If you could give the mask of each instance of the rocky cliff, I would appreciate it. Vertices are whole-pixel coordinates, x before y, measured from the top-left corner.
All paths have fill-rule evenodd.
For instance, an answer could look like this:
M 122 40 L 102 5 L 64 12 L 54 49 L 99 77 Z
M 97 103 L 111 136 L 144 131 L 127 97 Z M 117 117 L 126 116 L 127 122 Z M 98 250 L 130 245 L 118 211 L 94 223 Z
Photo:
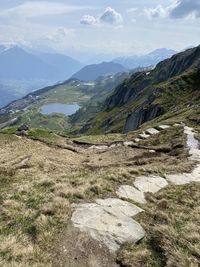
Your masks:
M 188 106 L 189 107 L 195 103 L 197 108 L 199 102 L 200 86 L 200 46 L 199 46 L 174 55 L 172 58 L 165 60 L 157 65 L 156 68 L 151 71 L 146 71 L 134 73 L 132 76 L 124 80 L 121 84 L 117 86 L 113 93 L 101 104 L 101 110 L 87 123 L 87 127 L 82 128 L 82 132 L 92 133 L 124 131 L 125 132 L 137 129 L 143 123 L 174 110 L 182 109 Z

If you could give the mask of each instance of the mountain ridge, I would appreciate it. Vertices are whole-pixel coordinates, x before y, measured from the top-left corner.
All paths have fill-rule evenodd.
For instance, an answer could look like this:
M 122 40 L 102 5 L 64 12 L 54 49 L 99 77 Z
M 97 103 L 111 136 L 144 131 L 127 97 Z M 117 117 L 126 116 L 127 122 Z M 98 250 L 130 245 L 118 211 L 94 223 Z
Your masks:
M 131 69 L 133 69 L 139 67 L 145 67 L 154 66 L 165 59 L 169 58 L 175 54 L 177 52 L 171 49 L 161 48 L 159 48 L 147 54 L 141 55 L 128 56 L 124 57 L 120 57 L 113 59 L 113 62 L 116 62 L 121 64 L 125 67 Z
M 199 92 L 198 88 L 200 81 L 199 77 L 200 61 L 200 46 L 196 47 L 177 54 L 159 63 L 156 68 L 149 72 L 138 72 L 134 74 L 129 78 L 125 80 L 122 84 L 118 85 L 112 95 L 107 98 L 102 105 L 102 109 L 86 125 L 82 130 L 83 133 L 94 134 L 105 132 L 127 132 L 135 130 L 144 123 L 168 113 L 172 110 L 176 111 L 178 104 L 180 109 L 198 102 Z
M 78 72 L 73 75 L 72 78 L 76 78 L 80 80 L 87 81 L 95 80 L 100 76 L 107 76 L 122 72 L 126 72 L 129 71 L 120 64 L 112 62 L 101 62 L 103 63 L 96 64 L 92 64 L 84 67 Z

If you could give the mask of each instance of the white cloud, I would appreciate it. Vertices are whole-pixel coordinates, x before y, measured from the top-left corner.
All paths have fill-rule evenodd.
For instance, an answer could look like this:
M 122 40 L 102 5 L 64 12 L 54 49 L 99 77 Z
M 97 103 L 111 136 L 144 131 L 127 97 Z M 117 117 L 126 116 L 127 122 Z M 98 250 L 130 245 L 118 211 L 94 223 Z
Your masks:
M 149 19 L 156 18 L 167 18 L 170 14 L 170 13 L 177 5 L 177 1 L 173 1 L 170 5 L 165 7 L 161 5 L 156 6 L 158 7 L 152 8 L 146 8 L 144 9 L 144 13 L 146 14 Z
M 80 23 L 84 25 L 94 25 L 98 23 L 98 21 L 94 16 L 88 15 L 84 15 L 81 20 Z
M 100 17 L 100 21 L 104 23 L 111 24 L 122 24 L 123 22 L 123 18 L 121 14 L 116 11 L 112 8 L 111 7 L 107 7 L 103 14 Z
M 93 25 L 98 26 L 109 25 L 117 27 L 123 23 L 123 18 L 121 14 L 119 13 L 114 9 L 110 7 L 107 7 L 104 12 L 99 16 L 95 16 L 97 17 L 90 15 L 84 15 L 80 22 L 81 24 L 88 25 Z
M 57 28 L 57 29 L 46 36 L 46 40 L 53 42 L 61 42 L 67 38 L 73 38 L 75 35 L 73 30 L 71 29 L 69 29 L 64 27 L 61 27 Z
M 174 19 L 187 18 L 195 19 L 196 18 L 200 18 L 200 0 L 171 0 L 171 4 L 167 6 L 159 5 L 157 7 L 151 8 L 146 8 L 144 9 L 144 13 L 146 14 L 149 19 L 156 18 L 170 18 Z
M 0 18 L 2 19 L 6 19 L 6 18 L 10 20 L 15 19 L 19 19 L 21 20 L 27 18 L 31 18 L 41 16 L 50 15 L 63 14 L 68 13 L 73 11 L 86 9 L 80 6 L 73 6 L 60 3 L 44 1 L 36 1 L 34 2 L 25 2 L 22 4 L 15 7 L 3 10 L 0 11 Z
M 179 0 L 178 2 L 177 0 L 177 5 L 172 11 L 170 14 L 170 17 L 173 18 L 200 18 L 200 0 Z

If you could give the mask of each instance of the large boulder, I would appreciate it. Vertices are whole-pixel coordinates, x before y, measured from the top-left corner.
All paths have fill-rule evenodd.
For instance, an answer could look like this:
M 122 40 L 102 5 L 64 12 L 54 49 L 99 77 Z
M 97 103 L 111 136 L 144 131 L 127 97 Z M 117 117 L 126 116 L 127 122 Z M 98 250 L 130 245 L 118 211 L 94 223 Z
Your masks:
M 138 207 L 128 202 L 117 199 L 111 198 L 109 199 L 102 199 L 96 200 L 96 203 L 91 203 L 79 204 L 75 206 L 75 210 L 72 216 L 72 221 L 75 227 L 79 228 L 81 232 L 84 232 L 91 236 L 94 239 L 107 246 L 110 251 L 115 251 L 119 249 L 121 245 L 127 242 L 131 242 L 135 243 L 144 237 L 145 232 L 139 223 L 131 218 L 143 210 Z

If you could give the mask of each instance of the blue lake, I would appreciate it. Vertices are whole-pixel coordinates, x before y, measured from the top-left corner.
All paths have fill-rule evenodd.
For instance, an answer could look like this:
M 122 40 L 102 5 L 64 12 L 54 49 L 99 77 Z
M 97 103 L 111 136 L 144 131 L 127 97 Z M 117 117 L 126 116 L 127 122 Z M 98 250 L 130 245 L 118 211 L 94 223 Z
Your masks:
M 68 104 L 52 103 L 54 104 L 49 104 L 42 107 L 41 112 L 44 115 L 49 115 L 53 113 L 62 113 L 66 115 L 67 116 L 74 114 L 74 113 L 80 109 L 80 106 L 76 103 L 72 104 Z

